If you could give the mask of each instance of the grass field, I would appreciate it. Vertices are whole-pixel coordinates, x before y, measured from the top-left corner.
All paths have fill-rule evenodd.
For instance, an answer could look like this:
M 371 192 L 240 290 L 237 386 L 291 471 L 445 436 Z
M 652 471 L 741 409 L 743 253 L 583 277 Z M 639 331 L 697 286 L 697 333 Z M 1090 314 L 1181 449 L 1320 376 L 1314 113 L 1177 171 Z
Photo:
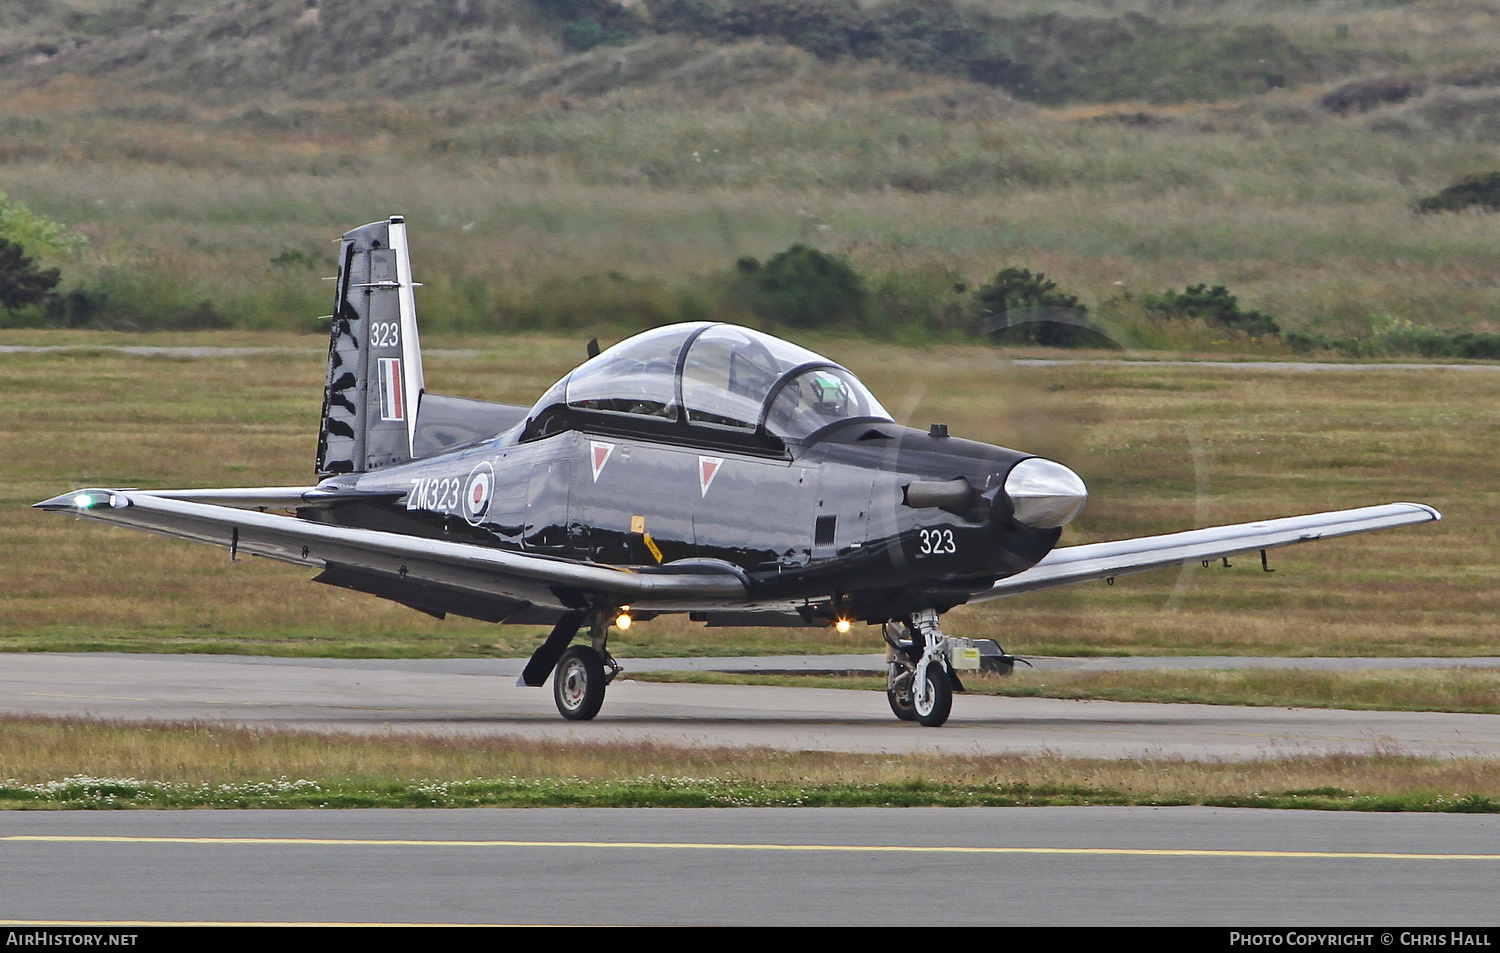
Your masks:
M 129 726 L 39 719 L 0 719 L 0 809 L 463 807 L 647 806 L 658 807 L 1125 805 L 1201 805 L 1346 810 L 1482 812 L 1500 811 L 1500 762 L 1493 759 L 1420 759 L 1394 753 L 1215 763 L 1174 759 L 1116 760 L 1035 756 L 871 755 L 665 746 L 650 744 L 532 742 L 514 739 L 353 738 L 196 725 Z
M 872 302 L 861 324 L 794 336 L 862 374 L 900 417 L 1056 457 L 1086 477 L 1092 501 L 1063 544 L 1402 499 L 1438 506 L 1442 524 L 1274 552 L 1269 576 L 1251 559 L 1011 599 L 950 613 L 948 629 L 1026 654 L 1498 655 L 1500 372 L 1437 369 L 1315 373 L 1142 365 L 1013 366 L 1004 353 L 961 342 L 977 323 L 971 291 L 1006 266 L 1043 271 L 1155 356 L 1285 356 L 1285 343 L 1149 317 L 1143 294 L 1220 283 L 1289 330 L 1363 338 L 1380 355 L 1381 328 L 1500 333 L 1500 215 L 1415 213 L 1414 202 L 1463 176 L 1495 170 L 1497 82 L 1455 85 L 1494 70 L 1500 17 L 1487 0 L 1057 0 L 974 4 L 1005 15 L 1150 16 L 1177 28 L 1273 27 L 1317 58 L 1328 79 L 1225 100 L 1115 102 L 1099 96 L 1043 108 L 990 88 L 874 62 L 828 61 L 777 43 L 602 48 L 572 57 L 526 11 L 499 44 L 538 66 L 513 81 L 427 90 L 372 88 L 377 71 L 289 80 L 258 59 L 262 34 L 222 76 L 209 69 L 228 46 L 198 42 L 180 59 L 147 50 L 164 73 L 30 72 L 33 45 L 209 11 L 219 0 L 77 0 L 0 14 L 0 191 L 88 239 L 78 255 L 58 259 L 77 323 L 118 330 L 231 326 L 220 333 L 0 330 L 0 344 L 71 344 L 84 350 L 0 356 L 0 651 L 112 650 L 405 657 L 528 655 L 541 632 L 430 618 L 372 598 L 309 584 L 303 571 L 31 512 L 28 504 L 77 486 L 275 485 L 309 483 L 327 339 L 312 317 L 327 311 L 336 235 L 397 211 L 409 217 L 433 390 L 525 404 L 582 357 L 582 343 L 677 319 L 751 319 L 731 291 L 736 261 L 806 242 L 847 257 L 866 279 Z M 1247 765 L 856 757 L 584 747 L 565 757 L 525 743 L 455 749 L 214 730 L 0 721 L 0 806 L 226 805 L 1191 803 L 1493 811 L 1500 795 L 1494 764 L 1385 756 Z M 1226 702 L 1496 708 L 1489 676 L 1202 675 L 1012 680 L 1005 691 Z M 711 630 L 663 618 L 611 641 L 621 655 L 878 651 L 874 631 Z M 1392 77 L 1423 85 L 1415 98 L 1341 116 L 1320 102 L 1344 81 Z M 406 21 L 377 38 L 339 31 L 339 46 L 407 36 L 403 62 L 458 64 Z M 121 355 L 112 345 L 273 347 L 210 359 Z M 249 64 L 258 83 L 231 89 Z M 35 310 L 3 323 L 38 324 Z
M 1021 447 L 1068 462 L 1092 489 L 1089 508 L 1065 533 L 1064 545 L 1401 499 L 1431 503 L 1446 514 L 1443 523 L 1273 552 L 1269 575 L 1255 561 L 1139 576 L 954 610 L 948 620 L 955 635 L 998 638 L 1011 651 L 1034 654 L 1488 655 L 1500 653 L 1494 560 L 1500 500 L 1488 475 L 1499 446 L 1500 373 L 1482 370 L 1263 371 L 1224 366 L 1092 365 L 1015 366 L 999 352 L 971 346 L 916 351 L 829 338 L 802 339 L 853 366 L 897 413 L 917 424 L 946 421 L 955 433 Z M 256 338 L 276 351 L 192 359 L 92 350 L 0 355 L 0 398 L 11 411 L 0 431 L 8 451 L 0 507 L 0 559 L 10 582 L 0 594 L 0 649 L 194 651 L 305 655 L 455 656 L 528 654 L 542 631 L 431 618 L 373 598 L 308 584 L 302 571 L 252 560 L 231 564 L 223 552 L 39 514 L 27 505 L 77 486 L 293 486 L 309 482 L 326 344 L 312 336 L 272 335 Z M 554 337 L 429 338 L 428 385 L 437 391 L 526 403 L 582 356 L 581 341 Z M 621 654 L 701 654 L 880 650 L 875 631 L 713 630 L 664 618 L 635 627 L 611 642 Z M 246 336 L 202 334 L 165 341 L 244 344 Z
M 760 42 L 697 51 L 704 59 L 689 82 L 649 48 L 566 56 L 552 40 L 532 36 L 534 54 L 559 76 L 595 76 L 594 84 L 525 82 L 389 98 L 348 94 L 303 99 L 273 84 L 226 94 L 150 77 L 61 72 L 44 82 L 21 68 L 0 68 L 0 190 L 89 237 L 82 256 L 62 262 L 65 288 L 86 288 L 92 305 L 77 320 L 118 327 L 170 327 L 208 321 L 243 328 L 298 328 L 328 307 L 317 275 L 332 272 L 331 239 L 346 229 L 397 211 L 409 216 L 427 326 L 464 331 L 645 326 L 687 316 L 745 317 L 743 304 L 726 291 L 740 255 L 764 257 L 803 241 L 849 257 L 873 291 L 864 331 L 892 340 L 939 337 L 973 317 L 972 301 L 951 289 L 977 287 L 1007 265 L 1040 270 L 1154 347 L 1276 351 L 1276 344 L 1228 340 L 1203 328 L 1152 327 L 1138 307 L 1141 294 L 1220 283 L 1288 329 L 1361 336 L 1394 319 L 1454 331 L 1500 332 L 1500 234 L 1491 215 L 1417 215 L 1413 203 L 1464 176 L 1494 170 L 1494 86 L 1453 86 L 1459 73 L 1489 70 L 1500 24 L 1492 5 L 1474 1 L 1062 4 L 1067 15 L 1114 18 L 1136 11 L 1180 25 L 1266 23 L 1326 56 L 1345 47 L 1360 51 L 1341 76 L 1228 100 L 1163 103 L 1090 100 L 1044 109 L 988 87 L 870 62 L 822 61 L 803 50 Z M 1424 96 L 1342 116 L 1319 103 L 1341 81 L 1389 76 L 1427 83 Z M 1058 5 L 1004 4 L 1001 12 L 1030 13 Z

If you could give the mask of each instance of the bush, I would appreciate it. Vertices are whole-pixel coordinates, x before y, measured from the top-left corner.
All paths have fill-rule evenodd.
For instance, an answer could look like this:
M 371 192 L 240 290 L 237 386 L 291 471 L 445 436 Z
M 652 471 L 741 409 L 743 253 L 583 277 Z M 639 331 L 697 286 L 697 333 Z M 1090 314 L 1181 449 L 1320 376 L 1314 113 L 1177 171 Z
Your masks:
M 1500 209 L 1500 170 L 1467 177 L 1418 202 L 1418 210 L 1425 213 L 1444 211 L 1454 211 L 1476 206 L 1490 210 Z
M 1042 273 L 1009 267 L 999 272 L 991 282 L 980 287 L 974 294 L 982 316 L 982 331 L 1008 343 L 1028 343 L 1054 347 L 1083 347 L 1108 345 L 1102 334 L 1087 323 L 1087 308 L 1080 304 L 1077 297 L 1058 290 L 1056 284 Z
M 1500 334 L 1465 332 L 1456 333 L 1417 325 L 1409 320 L 1380 316 L 1374 319 L 1369 335 L 1343 338 L 1331 338 L 1315 332 L 1291 332 L 1286 337 L 1288 344 L 1298 353 L 1329 351 L 1355 357 L 1417 356 L 1435 358 L 1500 359 Z
M 0 306 L 12 314 L 19 309 L 43 302 L 60 281 L 59 268 L 39 269 L 30 257 L 26 256 L 21 245 L 0 238 Z
M 45 312 L 49 325 L 76 328 L 94 326 L 106 307 L 105 295 L 101 292 L 78 286 L 65 294 L 53 294 L 46 302 Z
M 86 245 L 86 240 L 79 234 L 56 222 L 39 215 L 22 205 L 11 201 L 5 191 L 0 191 L 0 240 L 7 240 L 30 249 L 37 254 L 65 257 Z
M 858 320 L 864 316 L 867 294 L 864 281 L 847 260 L 799 243 L 773 256 L 763 266 L 749 256 L 739 259 L 736 265 L 740 277 L 738 282 L 750 310 L 769 321 L 805 328 Z
M 1319 101 L 1324 108 L 1342 115 L 1366 112 L 1385 105 L 1401 103 L 1426 91 L 1426 85 L 1418 80 L 1396 77 L 1387 77 L 1378 79 L 1351 82 L 1343 85 L 1322 96 Z
M 1180 295 L 1169 290 L 1159 295 L 1145 295 L 1142 300 L 1145 307 L 1166 317 L 1195 319 L 1233 331 L 1241 332 L 1253 337 L 1279 334 L 1280 328 L 1271 317 L 1257 311 L 1242 311 L 1235 296 L 1230 294 L 1224 286 L 1208 287 L 1201 285 L 1186 288 Z

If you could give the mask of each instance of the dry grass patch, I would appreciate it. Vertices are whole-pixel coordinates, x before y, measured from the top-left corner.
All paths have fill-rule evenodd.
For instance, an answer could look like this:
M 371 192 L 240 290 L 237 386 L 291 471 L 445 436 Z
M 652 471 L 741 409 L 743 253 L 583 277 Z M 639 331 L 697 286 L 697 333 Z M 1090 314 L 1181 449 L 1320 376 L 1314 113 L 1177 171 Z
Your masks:
M 1235 569 L 1190 567 L 957 609 L 947 619 L 954 635 L 996 638 L 1020 654 L 1500 655 L 1500 569 L 1488 555 L 1500 550 L 1500 495 L 1489 476 L 1500 449 L 1500 374 L 1435 369 L 1305 373 L 1204 366 L 1102 365 L 1015 366 L 1001 353 L 971 346 L 913 350 L 815 335 L 802 340 L 861 373 L 892 410 L 917 426 L 946 421 L 956 434 L 1017 446 L 1070 463 L 1091 486 L 1090 507 L 1065 533 L 1063 545 L 1403 499 L 1432 503 L 1446 514 L 1443 523 L 1272 552 L 1270 575 L 1252 558 L 1235 560 Z M 0 397 L 11 411 L 0 428 L 7 449 L 6 484 L 0 491 L 0 560 L 8 574 L 0 600 L 0 649 L 209 651 L 338 655 L 522 655 L 544 632 L 451 619 L 442 623 L 387 602 L 307 583 L 307 573 L 257 559 L 231 563 L 223 552 L 32 512 L 28 504 L 83 485 L 144 486 L 295 485 L 310 482 L 326 346 L 320 336 L 271 335 L 272 352 L 188 360 L 98 351 L 0 355 Z M 582 337 L 522 335 L 502 338 L 431 335 L 427 378 L 438 392 L 526 404 L 583 357 Z M 879 633 L 861 627 L 842 637 L 820 630 L 706 630 L 679 618 L 646 622 L 611 643 L 619 655 L 880 651 Z M 243 344 L 254 338 L 233 333 L 129 337 L 145 344 Z
M 875 755 L 668 746 L 656 743 L 568 745 L 520 739 L 346 737 L 190 724 L 146 727 L 75 720 L 27 718 L 0 722 L 0 807 L 587 806 L 857 806 L 1084 804 L 1189 804 L 1340 809 L 1493 811 L 1500 808 L 1500 762 L 1492 759 L 1420 759 L 1393 752 L 1241 762 L 1075 759 L 1052 756 Z

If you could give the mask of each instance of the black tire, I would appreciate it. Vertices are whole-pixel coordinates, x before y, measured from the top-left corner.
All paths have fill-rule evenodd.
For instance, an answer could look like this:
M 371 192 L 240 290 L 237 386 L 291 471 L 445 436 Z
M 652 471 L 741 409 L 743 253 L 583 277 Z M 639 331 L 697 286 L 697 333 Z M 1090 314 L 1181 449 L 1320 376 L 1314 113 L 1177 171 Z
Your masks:
M 917 716 L 913 706 L 910 688 L 909 686 L 902 689 L 888 688 L 887 693 L 888 702 L 893 713 L 899 720 L 910 722 L 916 720 Z
M 941 663 L 934 663 L 929 665 L 926 672 L 927 690 L 927 702 L 925 706 L 917 704 L 913 693 L 913 713 L 920 724 L 929 727 L 937 727 L 943 725 L 949 717 L 952 703 L 952 686 L 949 676 Z
M 602 657 L 590 646 L 578 645 L 568 648 L 559 660 L 554 675 L 554 698 L 558 711 L 565 719 L 580 721 L 593 719 L 601 708 L 605 693 L 606 682 Z

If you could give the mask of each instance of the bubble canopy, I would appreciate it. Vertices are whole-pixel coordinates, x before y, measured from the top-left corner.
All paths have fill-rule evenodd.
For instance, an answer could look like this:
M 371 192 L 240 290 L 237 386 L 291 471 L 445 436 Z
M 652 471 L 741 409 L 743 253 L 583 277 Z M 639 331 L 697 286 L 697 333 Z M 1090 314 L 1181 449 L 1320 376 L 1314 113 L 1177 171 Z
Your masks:
M 584 363 L 550 388 L 529 413 L 534 420 L 549 410 L 565 405 L 568 410 L 620 416 L 620 423 L 630 418 L 647 418 L 711 430 L 745 433 L 765 432 L 784 439 L 803 440 L 830 424 L 859 417 L 890 421 L 890 415 L 853 373 L 820 355 L 760 331 L 728 324 L 688 323 L 652 329 L 621 342 Z

